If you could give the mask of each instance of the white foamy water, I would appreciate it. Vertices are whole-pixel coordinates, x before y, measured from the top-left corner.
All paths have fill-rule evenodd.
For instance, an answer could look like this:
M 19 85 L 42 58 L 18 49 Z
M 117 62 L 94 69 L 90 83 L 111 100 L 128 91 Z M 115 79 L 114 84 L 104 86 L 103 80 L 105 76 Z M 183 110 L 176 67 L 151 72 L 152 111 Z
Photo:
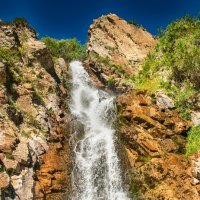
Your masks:
M 106 93 L 91 86 L 89 81 L 89 77 L 87 73 L 80 62 L 74 60 L 70 65 L 72 80 L 72 85 L 70 109 L 73 116 L 84 126 L 84 130 L 80 137 L 80 139 L 75 142 L 74 146 L 75 160 L 75 164 L 73 172 L 73 189 L 75 193 L 73 200 L 127 200 L 129 199 L 123 189 L 122 184 L 119 162 L 114 144 L 115 142 L 115 131 L 112 127 L 112 122 L 114 115 L 114 106 L 113 101 L 114 97 Z

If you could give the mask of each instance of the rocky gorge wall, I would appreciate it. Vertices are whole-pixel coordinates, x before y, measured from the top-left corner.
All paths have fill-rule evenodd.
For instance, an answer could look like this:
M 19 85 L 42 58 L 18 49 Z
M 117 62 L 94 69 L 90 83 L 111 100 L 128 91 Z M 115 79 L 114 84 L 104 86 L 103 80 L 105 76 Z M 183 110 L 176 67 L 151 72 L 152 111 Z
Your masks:
M 188 138 L 187 134 L 193 125 L 191 121 L 186 120 L 181 117 L 172 98 L 167 95 L 164 91 L 160 90 L 150 94 L 145 90 L 136 90 L 134 77 L 140 70 L 145 59 L 157 42 L 155 38 L 143 28 L 129 23 L 113 14 L 109 14 L 94 21 L 89 30 L 89 40 L 87 46 L 88 58 L 84 61 L 84 65 L 96 87 L 114 92 L 116 96 L 116 108 L 117 114 L 116 127 L 119 139 L 119 154 L 122 161 L 125 182 L 129 187 L 130 196 L 134 199 L 150 199 L 179 200 L 200 199 L 200 156 L 198 152 L 190 156 L 184 155 Z M 71 172 L 73 168 L 73 154 L 69 145 L 71 128 L 78 127 L 82 132 L 82 128 L 76 121 L 72 120 L 67 106 L 70 87 L 68 69 L 68 64 L 61 58 L 53 60 L 50 52 L 44 43 L 38 40 L 35 31 L 23 22 L 8 23 L 0 23 L 0 150 L 0 199 L 20 199 L 24 200 L 35 199 L 66 199 L 70 197 L 71 189 Z
M 69 130 L 68 126 L 70 119 L 67 106 L 68 90 L 66 82 L 68 76 L 67 65 L 64 60 L 60 58 L 53 62 L 51 55 L 45 44 L 41 42 L 37 39 L 35 31 L 26 24 L 21 23 L 2 23 L 0 26 L 0 122 L 0 199 L 21 199 L 25 200 L 36 199 L 62 199 L 69 196 L 71 183 L 70 179 L 71 163 L 69 143 Z
M 91 76 L 95 85 L 100 88 L 111 89 L 117 93 L 116 101 L 117 111 L 117 130 L 121 144 L 123 153 L 122 164 L 126 163 L 124 175 L 127 175 L 129 182 L 129 188 L 130 194 L 133 199 L 149 199 L 153 200 L 158 199 L 173 200 L 177 199 L 186 200 L 192 199 L 196 200 L 200 199 L 200 179 L 199 162 L 200 158 L 198 152 L 189 157 L 184 154 L 187 142 L 187 133 L 193 125 L 192 122 L 183 119 L 177 110 L 173 99 L 166 95 L 164 91 L 160 90 L 150 94 L 147 91 L 135 89 L 134 76 L 138 73 L 145 58 L 156 43 L 156 40 L 146 31 L 142 28 L 132 24 L 130 24 L 113 14 L 109 14 L 94 21 L 89 30 L 88 53 L 89 55 L 85 65 Z M 124 161 L 128 159 L 128 164 Z

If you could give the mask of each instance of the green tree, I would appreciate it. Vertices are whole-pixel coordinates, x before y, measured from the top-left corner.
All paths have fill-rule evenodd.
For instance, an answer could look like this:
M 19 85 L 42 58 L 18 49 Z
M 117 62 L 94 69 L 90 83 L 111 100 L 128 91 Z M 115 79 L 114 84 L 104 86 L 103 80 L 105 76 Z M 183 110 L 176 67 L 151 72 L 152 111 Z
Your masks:
M 53 38 L 47 37 L 41 39 L 46 44 L 49 49 L 51 53 L 54 58 L 58 58 L 60 57 L 64 58 L 66 62 L 69 62 L 73 60 L 84 60 L 86 57 L 86 49 L 85 45 L 83 45 L 76 39 L 75 38 L 71 39 L 66 39 L 58 40 Z

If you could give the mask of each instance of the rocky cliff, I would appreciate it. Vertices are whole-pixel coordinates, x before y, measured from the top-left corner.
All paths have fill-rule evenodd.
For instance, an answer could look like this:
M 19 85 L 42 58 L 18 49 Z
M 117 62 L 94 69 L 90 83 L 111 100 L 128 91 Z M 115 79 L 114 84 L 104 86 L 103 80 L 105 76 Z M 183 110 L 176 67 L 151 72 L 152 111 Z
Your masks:
M 89 30 L 89 40 L 87 46 L 88 57 L 84 64 L 93 82 L 98 88 L 109 89 L 116 93 L 116 110 L 117 114 L 116 125 L 119 140 L 118 151 L 122 161 L 124 180 L 128 183 L 130 195 L 133 199 L 147 199 L 151 200 L 160 199 L 168 200 L 172 199 L 176 200 L 200 199 L 200 156 L 198 149 L 200 128 L 198 127 L 199 121 L 199 98 L 198 82 L 195 77 L 197 73 L 191 74 L 184 62 L 180 62 L 184 68 L 177 66 L 170 70 L 167 64 L 171 66 L 189 55 L 198 65 L 198 51 L 199 23 L 191 23 L 190 18 L 186 26 L 184 21 L 180 27 L 185 27 L 179 32 L 174 30 L 165 37 L 157 40 L 143 28 L 127 22 L 112 13 L 94 21 Z M 70 197 L 71 189 L 71 170 L 73 169 L 72 154 L 69 143 L 70 133 L 70 126 L 79 126 L 76 121 L 72 121 L 67 105 L 70 87 L 69 81 L 68 66 L 64 59 L 58 58 L 59 51 L 50 52 L 54 47 L 52 41 L 58 46 L 62 44 L 50 38 L 45 39 L 50 49 L 42 42 L 37 39 L 36 32 L 28 26 L 27 22 L 21 19 L 17 19 L 12 23 L 0 23 L 0 158 L 0 199 L 20 199 L 24 200 L 37 199 L 66 199 Z M 181 45 L 175 46 L 182 42 L 192 48 L 188 52 L 176 51 Z M 185 105 L 188 111 L 192 110 L 193 124 L 191 118 L 183 117 Z M 172 49 L 178 55 L 169 62 L 168 58 Z M 195 37 L 190 42 L 185 36 L 195 33 Z M 172 40 L 175 33 L 175 40 L 172 44 L 168 39 Z M 178 101 L 174 98 L 178 94 Z M 188 73 L 183 73 L 186 68 Z M 183 78 L 187 78 L 183 84 Z M 191 151 L 187 151 L 189 145 Z M 195 56 L 190 55 L 191 51 Z
M 13 23 L 1 23 L 0 28 L 0 125 L 0 199 L 21 199 L 25 200 L 36 199 L 60 199 L 68 197 L 71 183 L 69 175 L 71 170 L 70 151 L 69 145 L 67 141 L 69 136 L 69 129 L 67 128 L 70 117 L 67 113 L 67 109 L 66 100 L 68 96 L 68 90 L 66 82 L 67 76 L 67 65 L 61 57 L 53 63 L 51 55 L 45 44 L 39 41 L 34 30 L 28 26 L 26 22 L 18 19 Z
M 128 86 L 134 85 L 131 79 L 131 75 L 135 73 L 140 69 L 142 61 L 147 55 L 151 48 L 155 45 L 156 41 L 152 36 L 152 35 L 142 28 L 135 25 L 127 22 L 114 14 L 108 14 L 110 15 L 103 16 L 96 20 L 94 22 L 90 27 L 89 32 L 89 40 L 87 45 L 87 49 L 89 57 L 88 61 L 90 66 L 93 71 L 102 82 L 107 84 L 110 88 L 115 89 L 117 88 L 122 91 Z
M 129 178 L 130 192 L 132 199 L 163 199 L 167 200 L 172 199 L 200 199 L 200 179 L 199 162 L 200 158 L 198 152 L 189 157 L 185 155 L 188 137 L 187 136 L 190 129 L 193 125 L 190 121 L 182 118 L 172 95 L 171 97 L 166 94 L 166 90 L 157 88 L 156 82 L 150 81 L 155 78 L 152 73 L 147 74 L 149 61 L 148 59 L 144 67 L 144 61 L 150 51 L 157 50 L 156 41 L 148 32 L 137 26 L 126 22 L 115 15 L 109 14 L 94 21 L 90 28 L 89 33 L 88 51 L 89 57 L 85 63 L 88 70 L 93 78 L 93 82 L 99 87 L 104 88 L 109 88 L 120 93 L 116 99 L 117 111 L 118 115 L 117 120 L 117 129 L 119 133 L 119 139 L 125 151 L 124 160 L 128 159 L 129 164 L 126 164 L 125 169 Z M 162 66 L 159 65 L 159 59 L 163 53 L 158 53 L 154 60 L 152 60 L 152 67 L 158 65 L 158 71 L 162 73 L 164 81 L 168 74 L 166 70 L 162 70 Z M 137 87 L 137 82 L 146 83 L 146 87 Z M 152 77 L 149 82 L 145 82 L 151 75 Z M 160 77 L 158 73 L 157 77 Z

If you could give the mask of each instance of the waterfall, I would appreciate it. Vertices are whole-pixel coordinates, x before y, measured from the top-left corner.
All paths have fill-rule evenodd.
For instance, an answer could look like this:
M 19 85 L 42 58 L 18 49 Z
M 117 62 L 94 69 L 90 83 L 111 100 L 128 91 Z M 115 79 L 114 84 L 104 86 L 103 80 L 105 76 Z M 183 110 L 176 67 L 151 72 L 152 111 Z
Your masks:
M 73 200 L 127 200 L 129 199 L 123 189 L 122 184 L 119 162 L 115 148 L 115 131 L 112 126 L 112 122 L 114 117 L 114 106 L 113 101 L 114 97 L 103 91 L 97 89 L 90 85 L 89 77 L 87 73 L 80 62 L 76 61 L 69 64 L 72 78 L 72 85 L 70 109 L 72 114 L 83 126 L 84 130 L 80 137 L 80 139 L 75 142 L 74 147 L 75 161 L 73 173 L 73 182 L 75 193 Z

